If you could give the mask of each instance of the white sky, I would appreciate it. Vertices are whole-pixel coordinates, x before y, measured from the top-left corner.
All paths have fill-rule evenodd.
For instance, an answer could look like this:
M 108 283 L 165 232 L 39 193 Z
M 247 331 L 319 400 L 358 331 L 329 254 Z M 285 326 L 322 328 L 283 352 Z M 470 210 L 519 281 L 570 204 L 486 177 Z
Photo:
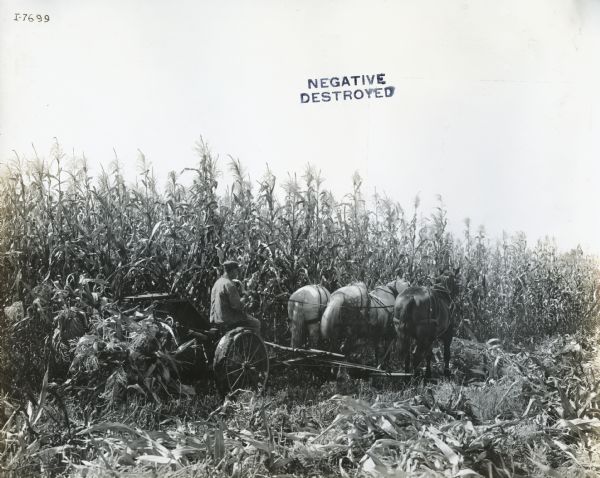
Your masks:
M 114 147 L 133 179 L 138 147 L 146 154 L 160 176 L 195 164 L 194 142 L 202 135 L 220 157 L 221 168 L 226 171 L 228 154 L 240 159 L 254 180 L 260 178 L 267 163 L 282 182 L 290 170 L 301 174 L 308 161 L 318 166 L 337 197 L 351 190 L 351 174 L 358 169 L 370 194 L 376 187 L 409 208 L 418 192 L 426 209 L 432 206 L 438 193 L 444 197 L 454 229 L 461 230 L 463 217 L 470 217 L 474 225 L 484 224 L 490 236 L 524 230 L 531 241 L 546 235 L 555 236 L 563 249 L 581 243 L 586 249 L 600 254 L 600 192 L 597 185 L 600 174 L 600 2 L 593 0 L 419 0 L 405 1 L 371 0 L 201 1 L 111 0 L 95 1 L 73 0 L 3 1 L 0 5 L 0 161 L 10 160 L 13 149 L 26 156 L 32 156 L 32 141 L 40 153 L 48 154 L 55 136 L 67 152 L 84 153 L 95 165 L 112 161 Z M 308 77 L 382 73 L 397 92 L 392 99 L 301 105 L 298 95 L 307 89 Z M 15 12 L 51 15 L 49 23 L 14 22 Z

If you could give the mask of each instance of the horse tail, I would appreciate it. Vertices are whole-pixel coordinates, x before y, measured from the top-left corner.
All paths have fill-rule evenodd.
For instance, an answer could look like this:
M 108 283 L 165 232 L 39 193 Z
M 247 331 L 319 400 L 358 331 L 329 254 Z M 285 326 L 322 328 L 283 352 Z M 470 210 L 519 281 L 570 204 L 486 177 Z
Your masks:
M 397 300 L 394 309 L 394 324 L 397 334 L 401 329 L 403 330 L 405 329 L 410 320 L 412 310 L 413 310 L 416 305 L 415 297 L 411 294 L 412 295 L 400 296 Z
M 332 294 L 321 319 L 321 336 L 326 339 L 332 339 L 336 337 L 338 330 L 342 324 L 342 320 L 341 313 L 344 301 L 344 296 L 341 294 Z

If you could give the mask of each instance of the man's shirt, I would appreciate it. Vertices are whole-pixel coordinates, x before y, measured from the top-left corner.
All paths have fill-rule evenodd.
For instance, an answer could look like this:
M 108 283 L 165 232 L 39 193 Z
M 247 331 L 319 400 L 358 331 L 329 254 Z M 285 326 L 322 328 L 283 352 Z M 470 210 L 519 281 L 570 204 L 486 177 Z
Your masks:
M 215 283 L 212 289 L 211 294 L 210 322 L 219 324 L 222 323 L 234 323 L 245 318 L 245 315 L 238 290 L 234 283 L 229 279 L 221 276 Z

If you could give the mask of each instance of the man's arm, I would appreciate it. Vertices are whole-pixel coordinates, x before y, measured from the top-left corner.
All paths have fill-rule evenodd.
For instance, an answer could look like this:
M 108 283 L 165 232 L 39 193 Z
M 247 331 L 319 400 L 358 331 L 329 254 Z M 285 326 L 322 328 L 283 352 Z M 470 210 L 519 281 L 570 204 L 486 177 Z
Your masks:
M 239 314 L 240 317 L 244 317 L 246 316 L 239 292 L 237 288 L 232 281 L 227 284 L 226 288 L 229 304 L 232 311 L 237 315 Z

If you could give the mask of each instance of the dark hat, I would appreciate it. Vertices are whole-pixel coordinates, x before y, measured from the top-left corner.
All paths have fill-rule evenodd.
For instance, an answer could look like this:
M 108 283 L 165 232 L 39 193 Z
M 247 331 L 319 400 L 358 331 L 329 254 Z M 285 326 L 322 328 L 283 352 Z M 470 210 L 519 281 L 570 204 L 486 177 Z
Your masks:
M 223 262 L 223 266 L 225 270 L 233 270 L 237 268 L 239 268 L 239 263 L 235 261 L 231 260 L 230 260 Z

